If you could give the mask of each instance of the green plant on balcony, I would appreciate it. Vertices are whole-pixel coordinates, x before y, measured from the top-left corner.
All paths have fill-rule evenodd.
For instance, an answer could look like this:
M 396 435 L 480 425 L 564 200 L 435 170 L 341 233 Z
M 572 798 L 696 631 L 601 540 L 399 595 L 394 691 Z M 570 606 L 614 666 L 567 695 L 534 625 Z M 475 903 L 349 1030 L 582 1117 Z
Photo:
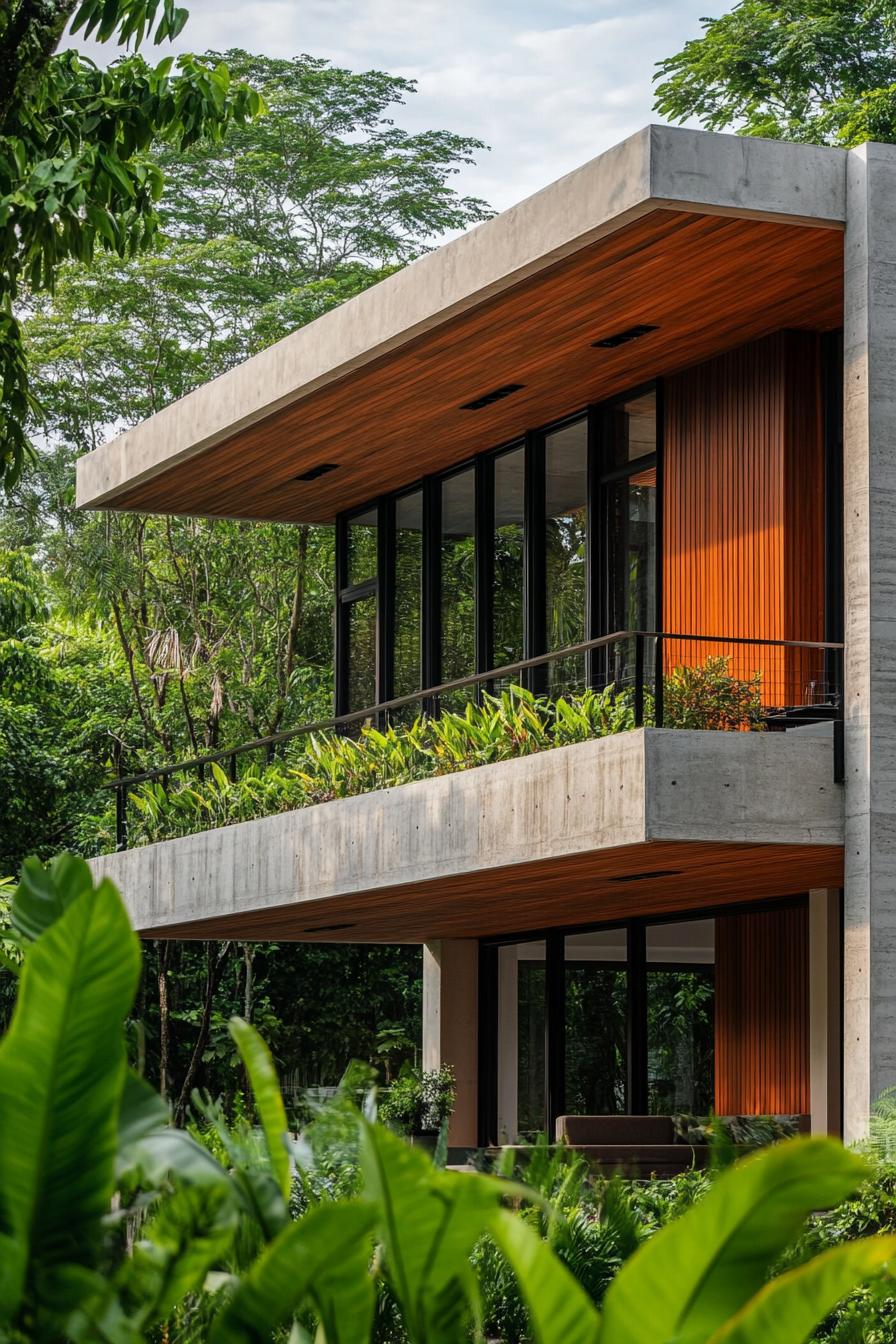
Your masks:
M 664 725 L 681 729 L 742 730 L 761 730 L 763 726 L 763 709 L 761 691 L 762 672 L 757 671 L 743 679 L 731 674 L 731 656 L 710 656 L 699 666 L 679 666 L 664 677 Z
M 132 792 L 131 842 L 149 842 L 443 775 L 629 731 L 635 727 L 634 695 L 631 688 L 619 689 L 612 684 L 600 690 L 588 689 L 576 696 L 539 697 L 515 685 L 496 695 L 485 693 L 480 704 L 470 701 L 462 712 L 446 710 L 437 716 L 420 715 L 409 724 L 393 724 L 382 729 L 367 723 L 354 738 L 326 732 L 292 740 L 283 758 L 264 767 L 252 763 L 232 781 L 218 762 L 211 763 L 209 778 L 201 782 L 187 778 L 169 786 L 154 780 Z M 664 678 L 664 727 L 728 730 L 760 730 L 763 726 L 759 672 L 745 680 L 731 675 L 729 658 L 717 657 L 696 668 L 678 667 Z M 645 691 L 644 722 L 654 723 L 654 696 Z

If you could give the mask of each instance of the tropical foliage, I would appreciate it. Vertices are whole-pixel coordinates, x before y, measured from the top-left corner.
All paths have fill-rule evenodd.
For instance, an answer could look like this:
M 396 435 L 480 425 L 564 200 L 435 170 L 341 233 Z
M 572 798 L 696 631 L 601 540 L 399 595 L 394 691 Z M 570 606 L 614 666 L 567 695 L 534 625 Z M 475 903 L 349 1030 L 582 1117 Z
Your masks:
M 157 205 L 165 183 L 159 164 L 147 153 L 154 139 L 184 150 L 199 139 L 218 137 L 231 122 L 244 123 L 264 108 L 260 95 L 243 82 L 233 82 L 226 66 L 211 58 L 185 55 L 150 66 L 136 50 L 145 38 L 172 39 L 182 30 L 188 14 L 171 0 L 108 0 L 58 0 L 50 5 L 31 0 L 11 0 L 0 12 L 0 383 L 0 478 L 9 489 L 18 481 L 29 447 L 27 424 L 41 409 L 30 383 L 16 301 L 52 291 L 60 268 L 67 262 L 91 263 L 98 249 L 128 259 L 151 246 L 159 224 Z M 73 51 L 55 53 L 69 23 L 73 29 L 131 50 L 104 70 Z
M 655 106 L 660 115 L 674 122 L 695 118 L 707 129 L 811 143 L 829 143 L 850 147 L 868 140 L 896 141 L 896 9 L 890 0 L 740 0 L 727 14 L 702 20 L 703 36 L 688 41 L 679 52 L 659 63 Z
M 255 1120 L 228 1124 L 218 1106 L 196 1098 L 205 1141 L 170 1125 L 167 1108 L 128 1064 L 124 1027 L 137 990 L 141 954 L 118 893 L 107 880 L 95 887 L 84 861 L 64 855 L 48 868 L 29 860 L 12 901 L 10 938 L 23 952 L 18 1003 L 0 1050 L 0 1118 L 7 1151 L 0 1173 L 0 1330 L 8 1340 L 140 1341 L 151 1335 L 236 1342 L 290 1337 L 325 1344 L 391 1339 L 433 1344 L 479 1335 L 499 1263 L 513 1277 L 523 1308 L 525 1336 L 542 1344 L 642 1344 L 687 1339 L 699 1344 L 799 1343 L 858 1285 L 877 1279 L 896 1252 L 896 1235 L 849 1240 L 813 1256 L 807 1243 L 793 1251 L 808 1214 L 848 1199 L 869 1174 L 865 1161 L 824 1138 L 780 1144 L 723 1173 L 687 1211 L 646 1240 L 607 1190 L 604 1220 L 618 1263 L 610 1276 L 571 1262 L 581 1246 L 568 1209 L 583 1172 L 542 1155 L 540 1183 L 549 1193 L 502 1176 L 446 1171 L 375 1122 L 373 1094 L 360 1114 L 343 1101 L 336 1132 L 349 1165 L 358 1167 L 357 1190 L 334 1189 L 314 1174 L 318 1140 L 291 1136 L 271 1055 L 253 1027 L 235 1018 L 231 1036 L 252 1090 Z M 768 1279 L 789 1248 L 795 1263 Z M 302 1197 L 292 1200 L 294 1169 Z

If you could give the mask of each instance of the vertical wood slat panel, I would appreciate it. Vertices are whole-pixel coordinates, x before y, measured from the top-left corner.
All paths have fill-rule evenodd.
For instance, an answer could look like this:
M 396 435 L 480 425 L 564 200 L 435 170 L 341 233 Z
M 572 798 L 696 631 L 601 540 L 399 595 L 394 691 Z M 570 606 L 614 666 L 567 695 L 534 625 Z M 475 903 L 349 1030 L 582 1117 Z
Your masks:
M 715 1108 L 718 1114 L 807 1114 L 809 1110 L 809 1066 L 808 907 L 803 905 L 782 910 L 720 916 L 716 920 L 715 1063 Z
M 699 644 L 666 643 L 665 668 L 702 664 L 709 656 L 730 655 L 730 672 L 745 677 L 761 670 L 764 704 L 800 704 L 812 698 L 821 663 L 816 655 L 793 651 L 752 649 L 725 644 L 723 639 L 823 639 L 823 454 L 821 433 L 818 337 L 811 332 L 780 332 L 672 377 L 666 383 L 663 591 L 664 626 L 668 630 L 719 637 Z

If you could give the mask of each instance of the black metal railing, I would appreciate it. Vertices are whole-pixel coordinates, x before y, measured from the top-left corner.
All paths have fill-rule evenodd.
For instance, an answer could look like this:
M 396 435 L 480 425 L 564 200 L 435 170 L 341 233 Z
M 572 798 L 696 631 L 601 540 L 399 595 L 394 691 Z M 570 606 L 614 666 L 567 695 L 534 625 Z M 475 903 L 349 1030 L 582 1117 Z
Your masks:
M 118 775 L 109 785 L 116 793 L 116 844 L 119 851 L 128 848 L 127 797 L 136 786 L 158 780 L 166 787 L 174 775 L 195 773 L 201 782 L 210 764 L 226 762 L 230 781 L 237 781 L 239 757 L 262 752 L 270 763 L 279 748 L 299 737 L 322 732 L 346 733 L 369 722 L 383 725 L 414 705 L 432 717 L 444 707 L 453 707 L 458 698 L 472 699 L 515 683 L 547 698 L 610 686 L 631 691 L 634 727 L 644 727 L 648 696 L 652 701 L 651 726 L 664 727 L 667 683 L 682 668 L 700 669 L 711 658 L 723 658 L 731 680 L 749 681 L 758 675 L 763 726 L 776 731 L 822 723 L 833 724 L 835 781 L 843 781 L 843 645 L 838 643 L 711 636 L 640 631 L 621 631 L 393 698 L 359 710 L 302 725 L 173 763 L 125 775 L 121 754 L 117 760 Z

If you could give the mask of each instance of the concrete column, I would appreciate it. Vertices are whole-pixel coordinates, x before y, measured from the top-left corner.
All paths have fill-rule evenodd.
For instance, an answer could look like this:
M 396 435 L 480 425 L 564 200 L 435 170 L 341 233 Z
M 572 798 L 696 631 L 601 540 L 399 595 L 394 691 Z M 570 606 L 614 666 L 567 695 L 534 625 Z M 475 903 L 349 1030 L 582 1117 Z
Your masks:
M 840 1035 L 841 1019 L 841 988 L 840 893 L 838 889 L 818 889 L 809 892 L 809 1047 L 810 1107 L 813 1133 L 840 1135 L 842 1126 L 842 1092 Z
M 457 1100 L 449 1131 L 450 1147 L 475 1147 L 478 1139 L 478 942 L 473 939 L 451 939 L 423 944 L 422 1061 L 424 1070 L 436 1070 L 446 1063 L 453 1067 L 457 1088 Z
M 498 1095 L 497 1136 L 500 1142 L 515 1143 L 518 1136 L 518 945 L 505 945 L 498 949 Z
M 845 708 L 846 788 L 844 951 L 844 1138 L 854 1140 L 865 1134 L 870 1106 L 882 1089 L 896 1083 L 896 147 L 868 143 L 847 156 L 847 212 L 844 283 L 844 470 L 846 663 Z

